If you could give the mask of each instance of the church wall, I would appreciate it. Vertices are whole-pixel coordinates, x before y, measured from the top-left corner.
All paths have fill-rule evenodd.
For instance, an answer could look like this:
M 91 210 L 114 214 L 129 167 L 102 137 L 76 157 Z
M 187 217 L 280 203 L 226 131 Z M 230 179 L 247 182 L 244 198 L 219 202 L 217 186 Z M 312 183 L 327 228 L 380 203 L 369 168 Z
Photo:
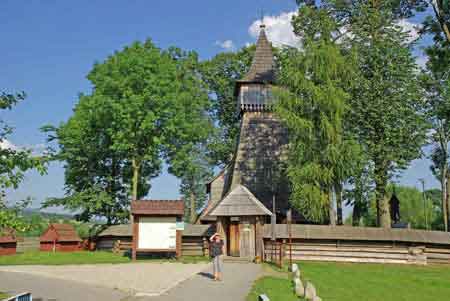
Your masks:
M 278 178 L 278 185 L 274 185 L 280 190 L 276 193 L 276 207 L 283 215 L 288 207 L 288 181 L 285 175 L 281 174 L 279 177 L 273 176 L 274 170 L 281 170 L 282 162 L 286 159 L 288 139 L 287 130 L 273 114 L 269 112 L 244 112 L 242 118 L 240 136 L 234 163 L 231 190 L 239 184 L 246 186 L 269 210 L 272 210 L 272 184 L 274 179 Z

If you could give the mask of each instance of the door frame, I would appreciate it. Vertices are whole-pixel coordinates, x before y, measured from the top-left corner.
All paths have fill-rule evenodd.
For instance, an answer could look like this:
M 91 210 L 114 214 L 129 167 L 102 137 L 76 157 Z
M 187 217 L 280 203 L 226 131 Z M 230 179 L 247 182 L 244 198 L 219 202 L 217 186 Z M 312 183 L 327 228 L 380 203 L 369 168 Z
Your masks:
M 238 221 L 230 221 L 228 226 L 227 237 L 228 244 L 227 249 L 229 257 L 230 256 L 236 257 L 240 257 L 240 237 L 241 233 L 240 232 L 240 222 Z M 232 246 L 235 246 L 236 250 L 232 250 Z M 234 233 L 234 235 L 232 235 L 232 230 Z

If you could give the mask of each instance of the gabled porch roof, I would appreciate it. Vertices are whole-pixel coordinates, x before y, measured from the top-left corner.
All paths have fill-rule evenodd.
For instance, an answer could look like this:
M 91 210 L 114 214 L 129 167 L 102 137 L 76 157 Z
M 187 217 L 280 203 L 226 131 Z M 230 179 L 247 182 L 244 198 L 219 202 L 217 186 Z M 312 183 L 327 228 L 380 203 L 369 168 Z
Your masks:
M 216 203 L 214 207 L 209 211 L 209 215 L 214 216 L 236 216 L 263 215 L 267 215 L 271 216 L 273 214 L 243 185 L 239 185 L 230 192 L 220 201 Z

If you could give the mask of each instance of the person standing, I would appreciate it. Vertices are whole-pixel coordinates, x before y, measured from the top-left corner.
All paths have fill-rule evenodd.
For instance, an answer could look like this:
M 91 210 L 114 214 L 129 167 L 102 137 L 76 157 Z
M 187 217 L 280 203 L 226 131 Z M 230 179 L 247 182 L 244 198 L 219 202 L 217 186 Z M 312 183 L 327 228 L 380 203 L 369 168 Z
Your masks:
M 224 243 L 219 233 L 215 233 L 210 239 L 211 245 L 211 256 L 213 259 L 213 264 L 214 280 L 217 281 L 221 281 L 222 279 L 222 274 L 223 266 L 222 259 L 223 249 Z

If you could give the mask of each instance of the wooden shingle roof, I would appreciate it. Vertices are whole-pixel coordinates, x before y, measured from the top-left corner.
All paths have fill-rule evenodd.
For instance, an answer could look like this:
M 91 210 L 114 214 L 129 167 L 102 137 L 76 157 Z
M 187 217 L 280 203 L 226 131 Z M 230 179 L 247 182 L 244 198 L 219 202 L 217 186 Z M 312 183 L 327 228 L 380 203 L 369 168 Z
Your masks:
M 81 240 L 76 231 L 74 227 L 70 224 L 58 224 L 50 224 L 46 231 L 41 235 L 40 240 L 42 242 L 51 242 L 55 241 L 66 242 L 80 242 Z
M 112 225 L 107 228 L 98 234 L 98 237 L 117 236 L 120 237 L 132 236 L 132 229 L 131 224 L 121 224 L 117 225 Z
M 131 206 L 131 210 L 133 214 L 159 215 L 184 215 L 184 204 L 183 200 L 138 200 L 136 201 L 132 201 Z
M 248 72 L 238 83 L 274 83 L 275 79 L 275 75 L 274 68 L 275 66 L 273 53 L 271 44 L 268 39 L 265 32 L 265 26 L 261 24 L 261 28 L 258 40 L 257 39 L 256 47 L 251 66 Z
M 308 225 L 294 224 L 292 227 L 292 237 L 299 239 L 332 240 L 346 240 L 369 241 L 409 242 L 418 243 L 443 244 L 450 245 L 450 234 L 446 232 L 436 231 L 430 231 L 407 229 L 387 229 L 371 227 L 334 226 L 320 225 Z M 283 224 L 276 224 L 276 238 L 289 238 L 287 225 Z M 270 223 L 264 226 L 264 238 L 271 238 L 272 229 Z
M 4 230 L 0 229 L 0 243 L 13 243 L 17 242 L 17 238 L 15 234 L 15 231 L 11 229 L 8 229 Z
M 213 208 L 209 211 L 209 215 L 214 216 L 237 216 L 260 215 L 272 215 L 271 211 L 269 211 L 244 185 L 237 185 L 234 189 L 225 196 L 221 201 L 217 202 Z

